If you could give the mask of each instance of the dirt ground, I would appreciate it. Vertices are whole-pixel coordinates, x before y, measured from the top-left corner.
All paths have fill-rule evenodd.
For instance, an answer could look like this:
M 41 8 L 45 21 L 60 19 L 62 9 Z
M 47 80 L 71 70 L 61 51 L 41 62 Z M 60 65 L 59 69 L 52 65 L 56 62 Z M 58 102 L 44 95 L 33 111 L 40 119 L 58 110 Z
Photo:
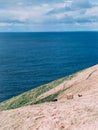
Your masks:
M 66 81 L 54 89 L 47 92 L 39 98 L 44 97 L 52 93 L 54 93 L 61 89 L 62 90 L 65 86 L 70 87 L 71 85 L 71 88 L 66 91 L 59 96 L 57 101 L 56 102 L 52 102 L 44 103 L 38 105 L 34 105 L 18 108 L 19 109 L 8 110 L 0 112 L 0 130 L 98 130 L 98 65 L 95 66 L 81 72 L 77 74 L 78 75 L 71 79 L 73 80 Z M 73 94 L 74 98 L 70 100 L 66 100 L 66 94 L 70 93 L 70 92 Z M 78 94 L 82 95 L 80 98 Z

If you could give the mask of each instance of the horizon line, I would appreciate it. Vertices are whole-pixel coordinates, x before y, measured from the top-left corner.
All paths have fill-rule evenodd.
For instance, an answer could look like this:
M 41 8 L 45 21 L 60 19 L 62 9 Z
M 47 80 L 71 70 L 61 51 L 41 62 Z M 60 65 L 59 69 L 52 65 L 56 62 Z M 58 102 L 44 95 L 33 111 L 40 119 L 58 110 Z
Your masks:
M 62 33 L 75 32 L 98 32 L 98 30 L 94 30 L 86 31 L 88 30 L 84 31 L 80 30 L 81 31 L 27 31 L 29 32 L 23 31 L 15 31 L 9 32 L 11 31 L 7 32 L 0 32 L 1 33 Z

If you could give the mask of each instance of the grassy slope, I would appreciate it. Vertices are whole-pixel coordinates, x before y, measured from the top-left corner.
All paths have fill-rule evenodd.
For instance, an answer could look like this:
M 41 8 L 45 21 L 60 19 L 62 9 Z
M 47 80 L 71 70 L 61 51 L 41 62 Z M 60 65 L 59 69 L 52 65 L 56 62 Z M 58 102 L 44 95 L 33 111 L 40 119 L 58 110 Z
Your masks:
M 35 104 L 41 103 L 43 102 L 50 101 L 57 97 L 60 93 L 61 92 L 56 93 L 52 95 L 49 95 L 49 96 L 42 99 L 39 99 L 37 102 L 36 100 L 40 95 L 48 91 L 62 83 L 62 82 L 66 80 L 70 80 L 71 78 L 75 76 L 75 74 L 68 76 L 54 81 L 48 84 L 46 84 L 31 90 L 20 95 L 12 98 L 1 103 L 0 104 L 0 111 L 5 110 L 17 108 L 23 106 L 29 105 L 34 103 Z

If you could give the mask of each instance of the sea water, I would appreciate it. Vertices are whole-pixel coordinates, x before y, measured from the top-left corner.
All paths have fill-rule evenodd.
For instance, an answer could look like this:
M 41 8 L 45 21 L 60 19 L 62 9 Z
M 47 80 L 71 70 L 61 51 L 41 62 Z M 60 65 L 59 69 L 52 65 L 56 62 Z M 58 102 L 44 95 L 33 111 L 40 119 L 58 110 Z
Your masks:
M 98 32 L 45 32 L 41 33 L 0 33 L 0 102 L 5 100 L 22 93 L 26 91 L 36 87 L 50 82 L 59 78 L 61 78 L 68 75 L 76 72 L 83 69 L 94 65 L 98 63 Z

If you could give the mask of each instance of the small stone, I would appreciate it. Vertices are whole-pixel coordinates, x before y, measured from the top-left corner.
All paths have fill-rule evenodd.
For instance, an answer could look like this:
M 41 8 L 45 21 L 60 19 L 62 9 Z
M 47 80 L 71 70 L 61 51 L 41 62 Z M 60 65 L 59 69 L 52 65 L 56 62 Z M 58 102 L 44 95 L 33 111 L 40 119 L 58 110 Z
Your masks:
M 78 97 L 82 97 L 82 94 L 78 94 Z
M 53 99 L 52 102 L 54 102 L 59 101 L 57 99 Z
M 68 100 L 75 98 L 73 97 L 75 96 L 71 93 L 69 93 L 66 95 Z

